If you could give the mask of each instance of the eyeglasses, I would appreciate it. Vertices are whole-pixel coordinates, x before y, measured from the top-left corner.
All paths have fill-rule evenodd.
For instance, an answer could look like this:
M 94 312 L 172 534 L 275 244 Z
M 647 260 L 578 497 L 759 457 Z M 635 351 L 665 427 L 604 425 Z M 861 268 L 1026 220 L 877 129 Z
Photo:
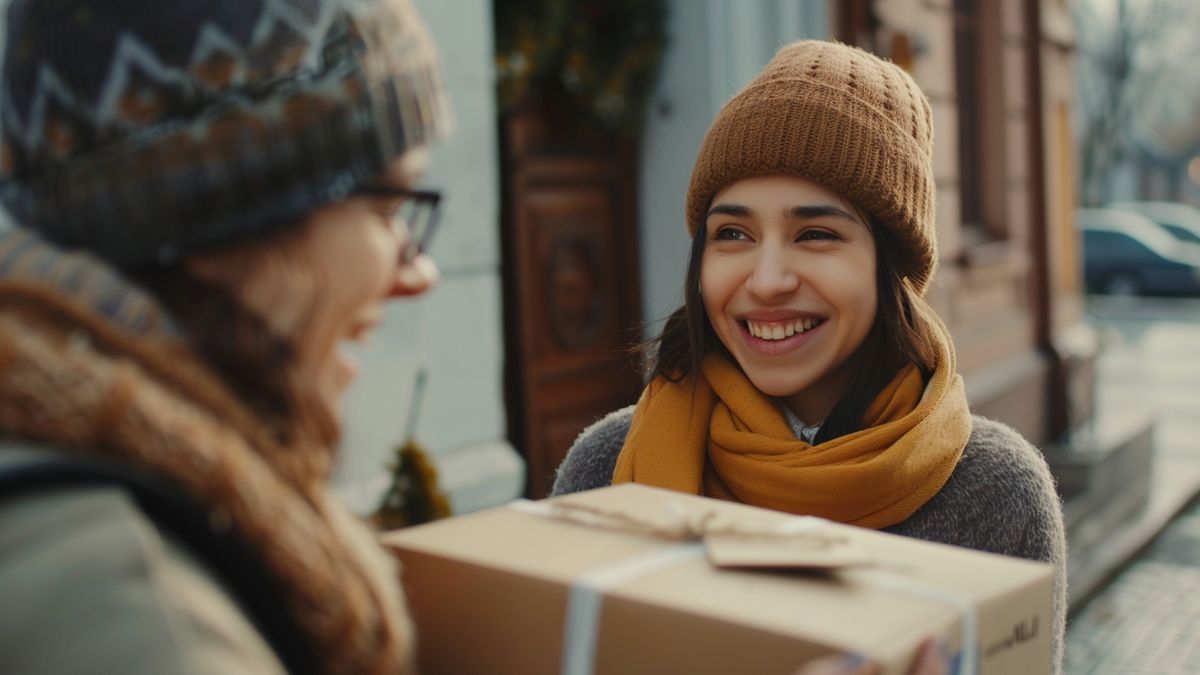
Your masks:
M 401 200 L 392 215 L 390 224 L 395 232 L 400 233 L 402 226 L 406 228 L 409 235 L 408 242 L 400 252 L 400 262 L 405 264 L 410 263 L 419 255 L 427 251 L 438 219 L 442 197 L 441 192 L 428 190 L 413 190 L 376 184 L 359 186 L 355 191 L 357 194 Z

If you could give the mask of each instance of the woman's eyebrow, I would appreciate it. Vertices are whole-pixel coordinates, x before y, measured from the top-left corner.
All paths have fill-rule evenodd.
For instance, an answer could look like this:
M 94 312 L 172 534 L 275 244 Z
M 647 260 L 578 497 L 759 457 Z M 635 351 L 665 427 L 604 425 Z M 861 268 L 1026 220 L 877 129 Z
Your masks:
M 792 207 L 785 212 L 785 216 L 795 219 L 811 219 L 830 216 L 844 218 L 858 223 L 858 218 L 844 210 L 835 206 L 829 205 L 815 205 L 811 206 L 806 205 Z
M 748 207 L 741 205 L 721 203 L 714 206 L 710 209 L 706 215 L 706 219 L 714 215 L 720 214 L 738 217 L 744 217 L 753 215 L 753 210 Z

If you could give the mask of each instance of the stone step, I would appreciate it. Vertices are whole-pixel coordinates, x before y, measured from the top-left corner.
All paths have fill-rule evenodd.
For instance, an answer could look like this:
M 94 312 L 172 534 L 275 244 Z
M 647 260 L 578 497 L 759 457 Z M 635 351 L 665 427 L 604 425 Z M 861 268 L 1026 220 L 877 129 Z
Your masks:
M 1068 546 L 1069 595 L 1073 605 L 1094 593 L 1097 585 L 1109 577 L 1110 567 L 1125 562 L 1111 560 L 1111 553 L 1104 553 L 1114 535 L 1140 519 L 1151 499 L 1156 458 L 1155 423 L 1148 415 L 1127 411 L 1096 416 L 1099 422 L 1072 436 L 1069 442 L 1047 448 L 1045 454 L 1064 501 L 1063 507 Z
M 1200 495 L 1200 460 L 1165 457 L 1156 462 L 1152 475 L 1148 502 L 1130 519 L 1117 528 L 1109 532 L 1082 555 L 1073 550 L 1068 552 L 1070 557 L 1068 586 L 1069 616 L 1076 616 L 1097 593 L 1163 531 L 1173 519 Z
M 1100 509 L 1118 493 L 1133 492 L 1140 493 L 1144 499 L 1156 451 L 1156 421 L 1148 415 L 1134 412 L 1098 415 L 1098 422 L 1073 435 L 1067 443 L 1048 447 L 1044 452 L 1060 494 L 1064 500 L 1064 514 L 1068 531 L 1081 525 L 1082 519 Z
M 1068 582 L 1069 612 L 1074 615 L 1121 569 L 1161 532 L 1175 515 L 1200 493 L 1200 460 L 1162 451 L 1158 419 L 1135 409 L 1103 406 L 1093 426 L 1073 436 L 1068 443 L 1047 448 L 1045 454 L 1064 501 L 1063 509 L 1068 543 Z

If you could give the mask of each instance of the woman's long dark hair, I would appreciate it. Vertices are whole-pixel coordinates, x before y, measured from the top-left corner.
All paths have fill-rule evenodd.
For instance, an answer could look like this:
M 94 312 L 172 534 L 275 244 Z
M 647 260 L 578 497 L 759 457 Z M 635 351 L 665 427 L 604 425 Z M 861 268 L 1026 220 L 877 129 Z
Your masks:
M 815 441 L 819 443 L 863 429 L 866 410 L 883 388 L 907 363 L 915 364 L 927 380 L 937 366 L 938 338 L 929 306 L 912 291 L 906 279 L 902 277 L 892 256 L 900 249 L 889 228 L 873 217 L 867 216 L 868 226 L 873 236 L 876 254 L 876 281 L 878 304 L 874 322 L 863 342 L 850 358 L 855 363 L 850 386 L 823 422 Z M 693 238 L 688 259 L 683 306 L 669 316 L 659 336 L 641 347 L 647 358 L 649 378 L 662 377 L 673 382 L 680 382 L 699 372 L 704 358 L 713 351 L 727 352 L 710 324 L 700 293 L 700 267 L 707 240 L 707 225 L 702 223 Z
M 287 340 L 275 335 L 264 320 L 249 310 L 224 288 L 188 272 L 180 265 L 167 267 L 151 265 L 124 271 L 130 279 L 156 297 L 200 357 L 204 359 L 231 390 L 256 413 L 277 422 L 282 442 L 288 442 L 297 411 L 288 376 L 296 352 Z

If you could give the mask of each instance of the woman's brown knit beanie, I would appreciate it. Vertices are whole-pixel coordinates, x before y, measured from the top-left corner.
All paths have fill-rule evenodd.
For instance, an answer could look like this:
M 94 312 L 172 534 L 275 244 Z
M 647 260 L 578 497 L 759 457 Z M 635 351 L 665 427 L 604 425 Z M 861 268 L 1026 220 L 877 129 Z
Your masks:
M 717 193 L 735 181 L 754 176 L 794 175 L 823 184 L 859 206 L 888 226 L 900 246 L 896 256 L 897 267 L 918 294 L 924 294 L 936 266 L 935 189 L 932 161 L 933 130 L 929 103 L 912 78 L 899 67 L 858 48 L 834 42 L 806 40 L 784 46 L 758 76 L 723 107 L 712 124 L 699 151 L 687 197 L 686 209 L 689 231 L 694 237 Z

